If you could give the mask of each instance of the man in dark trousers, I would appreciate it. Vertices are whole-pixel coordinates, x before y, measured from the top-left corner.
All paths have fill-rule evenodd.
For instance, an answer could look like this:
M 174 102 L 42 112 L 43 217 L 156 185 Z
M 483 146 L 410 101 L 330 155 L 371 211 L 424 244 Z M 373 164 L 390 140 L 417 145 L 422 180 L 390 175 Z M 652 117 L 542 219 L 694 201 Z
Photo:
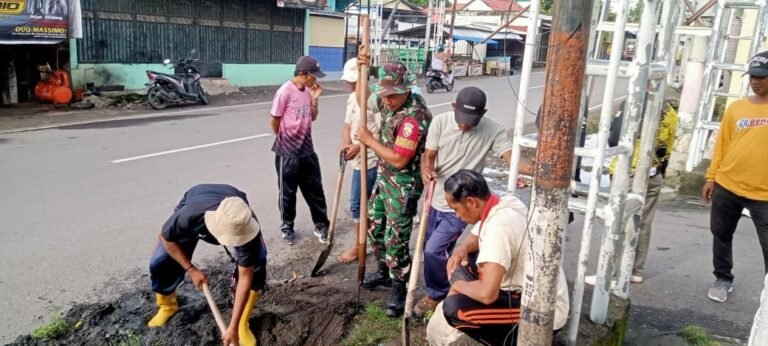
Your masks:
M 369 227 L 368 231 L 369 239 L 377 264 L 377 271 L 366 276 L 361 286 L 371 289 L 381 286 L 391 286 L 391 295 L 387 306 L 386 315 L 396 317 L 403 313 L 406 295 L 406 282 L 410 273 L 411 261 L 409 244 L 413 223 L 413 217 L 417 211 L 417 202 L 423 190 L 423 184 L 420 172 L 420 162 L 432 116 L 423 97 L 411 92 L 413 82 L 404 64 L 398 62 L 384 64 L 377 73 L 379 81 L 374 87 L 376 104 L 383 115 L 378 139 L 366 128 L 361 128 L 356 132 L 359 141 L 374 151 L 379 159 L 376 184 L 368 205 Z M 370 57 L 362 51 L 358 58 L 358 63 L 367 65 Z
M 196 289 L 201 289 L 203 284 L 209 282 L 206 274 L 190 262 L 199 239 L 215 245 L 233 246 L 234 259 L 237 263 L 237 282 L 232 317 L 228 327 L 221 337 L 225 344 L 255 345 L 256 341 L 249 327 L 248 319 L 265 285 L 267 251 L 261 235 L 260 226 L 255 215 L 248 205 L 246 194 L 229 185 L 219 184 L 202 184 L 193 187 L 186 192 L 171 216 L 165 223 L 158 238 L 158 243 L 150 261 L 150 274 L 152 291 L 156 293 L 158 311 L 148 323 L 148 327 L 163 327 L 178 309 L 175 289 L 188 273 Z
M 762 250 L 765 272 L 768 273 L 768 50 L 756 55 L 751 59 L 748 71 L 750 86 L 754 94 L 731 103 L 726 109 L 718 133 L 710 166 L 706 174 L 706 181 L 702 191 L 703 199 L 712 202 L 710 226 L 713 237 L 713 273 L 716 279 L 708 293 L 709 298 L 717 302 L 725 302 L 733 288 L 733 236 L 744 209 L 750 212 Z
M 321 243 L 327 243 L 328 220 L 326 203 L 322 184 L 321 171 L 318 157 L 314 150 L 311 131 L 313 122 L 318 117 L 318 100 L 324 88 L 316 81 L 325 76 L 316 60 L 308 56 L 303 56 L 297 61 L 293 79 L 283 84 L 278 90 L 275 95 L 271 112 L 270 123 L 276 137 L 272 150 L 275 152 L 275 164 L 278 176 L 282 239 L 287 245 L 293 245 L 295 240 L 294 223 L 296 215 L 296 194 L 299 187 L 310 209 L 315 228 L 314 233 Z

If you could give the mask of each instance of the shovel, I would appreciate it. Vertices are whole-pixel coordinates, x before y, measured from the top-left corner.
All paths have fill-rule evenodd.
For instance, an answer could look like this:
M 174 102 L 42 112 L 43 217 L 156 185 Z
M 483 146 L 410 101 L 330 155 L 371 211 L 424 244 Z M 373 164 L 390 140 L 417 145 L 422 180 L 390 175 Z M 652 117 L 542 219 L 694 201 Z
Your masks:
M 226 330 L 226 324 L 223 317 L 216 304 L 212 294 L 209 288 L 207 283 L 203 283 L 202 288 L 208 304 L 214 316 L 216 323 L 219 328 L 221 333 L 224 334 Z M 229 346 L 237 346 L 232 344 Z
M 357 300 L 356 311 L 359 312 L 360 304 L 360 290 L 364 279 L 366 268 L 366 253 L 368 222 L 368 200 L 367 187 L 370 183 L 367 178 L 368 164 L 367 166 L 368 154 L 367 146 L 360 142 L 360 169 L 361 173 L 360 186 L 361 193 L 360 204 L 360 225 L 358 230 L 358 275 Z M 368 81 L 369 75 L 369 65 L 365 64 L 358 65 L 359 76 L 357 84 L 358 91 L 357 92 L 360 111 L 360 127 L 364 129 L 367 125 L 367 91 L 369 87 Z M 363 45 L 359 48 L 369 53 L 367 45 L 370 41 L 370 28 L 368 15 L 360 15 L 359 18 Z
M 413 312 L 414 295 L 418 281 L 419 275 L 421 271 L 421 265 L 423 254 L 423 250 L 428 222 L 429 212 L 431 207 L 431 203 L 436 182 L 435 180 L 431 180 L 428 185 L 419 226 L 419 232 L 417 236 L 416 244 L 410 270 L 411 275 L 409 279 L 403 317 L 402 330 L 402 336 L 401 344 L 406 346 L 410 345 L 409 322 Z
M 335 194 L 332 210 L 330 223 L 328 233 L 328 243 L 325 249 L 321 253 L 314 267 L 311 272 L 311 277 L 316 277 L 329 256 L 333 247 L 334 233 L 336 226 L 336 221 L 342 186 L 346 165 L 345 152 L 341 151 L 339 158 L 339 173 L 337 181 L 337 187 Z

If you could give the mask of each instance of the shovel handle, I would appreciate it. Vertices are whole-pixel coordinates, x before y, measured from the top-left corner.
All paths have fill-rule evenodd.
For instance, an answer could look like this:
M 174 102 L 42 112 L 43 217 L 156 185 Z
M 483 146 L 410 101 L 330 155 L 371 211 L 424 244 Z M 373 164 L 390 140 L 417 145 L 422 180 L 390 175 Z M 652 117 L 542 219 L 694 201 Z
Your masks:
M 202 288 L 208 304 L 214 316 L 214 318 L 222 334 L 226 332 L 226 324 L 221 313 L 216 304 L 212 294 L 209 287 L 207 283 L 203 283 Z

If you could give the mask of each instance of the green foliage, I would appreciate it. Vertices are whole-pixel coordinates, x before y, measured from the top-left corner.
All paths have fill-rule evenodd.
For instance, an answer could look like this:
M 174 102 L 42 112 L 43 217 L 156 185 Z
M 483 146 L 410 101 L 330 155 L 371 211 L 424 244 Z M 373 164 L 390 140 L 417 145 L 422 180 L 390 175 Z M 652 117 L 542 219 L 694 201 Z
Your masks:
M 638 1 L 634 8 L 632 8 L 628 14 L 628 22 L 633 23 L 639 23 L 644 7 L 644 1 Z
M 712 341 L 708 332 L 705 328 L 695 325 L 688 325 L 679 331 L 678 335 L 686 340 L 690 344 L 694 346 L 717 346 L 720 344 L 718 342 Z
M 120 341 L 117 345 L 118 346 L 142 346 L 141 341 L 138 335 L 136 335 L 133 331 L 129 331 L 126 335 L 126 338 Z
M 541 13 L 548 15 L 550 15 L 552 14 L 552 10 L 553 0 L 542 0 L 541 3 Z
M 38 339 L 55 339 L 68 333 L 73 329 L 73 323 L 65 319 L 59 315 L 55 315 L 50 322 L 33 330 L 31 334 L 33 338 Z
M 356 326 L 352 332 L 345 338 L 343 345 L 348 346 L 354 346 L 375 345 L 396 338 L 401 332 L 401 318 L 391 318 L 386 316 L 384 310 L 374 302 L 370 302 L 366 304 L 364 313 L 355 318 Z

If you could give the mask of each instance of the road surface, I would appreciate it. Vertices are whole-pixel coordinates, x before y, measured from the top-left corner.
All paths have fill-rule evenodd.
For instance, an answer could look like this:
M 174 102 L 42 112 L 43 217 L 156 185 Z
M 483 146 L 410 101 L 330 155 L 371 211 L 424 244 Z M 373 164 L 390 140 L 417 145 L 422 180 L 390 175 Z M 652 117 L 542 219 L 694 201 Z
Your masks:
M 231 184 L 247 192 L 253 208 L 261 221 L 272 263 L 278 263 L 292 250 L 279 240 L 276 178 L 273 154 L 270 150 L 273 140 L 268 121 L 270 101 L 247 105 L 220 107 L 215 106 L 186 108 L 178 115 L 99 122 L 24 132 L 0 134 L 0 165 L 2 172 L 0 207 L 3 225 L 0 235 L 0 308 L 6 320 L 0 326 L 0 342 L 7 342 L 47 321 L 50 314 L 67 308 L 73 303 L 107 299 L 137 280 L 148 286 L 148 260 L 160 228 L 186 189 L 201 182 L 223 182 Z M 319 119 L 313 124 L 313 139 L 321 161 L 325 191 L 330 203 L 335 182 L 336 156 L 340 141 L 346 94 L 324 96 L 321 101 Z M 434 114 L 450 111 L 450 101 L 463 86 L 479 86 L 488 93 L 488 115 L 511 128 L 514 123 L 516 98 L 511 91 L 511 84 L 518 88 L 519 76 L 459 80 L 453 93 L 439 92 L 426 96 Z M 298 206 L 297 243 L 316 242 L 306 205 L 301 201 Z M 529 110 L 536 112 L 543 93 L 544 72 L 532 75 Z M 199 246 L 195 263 L 216 254 L 219 249 L 211 246 Z M 599 105 L 603 88 L 599 82 L 592 98 L 592 105 Z M 525 121 L 532 122 L 534 116 L 529 114 Z

